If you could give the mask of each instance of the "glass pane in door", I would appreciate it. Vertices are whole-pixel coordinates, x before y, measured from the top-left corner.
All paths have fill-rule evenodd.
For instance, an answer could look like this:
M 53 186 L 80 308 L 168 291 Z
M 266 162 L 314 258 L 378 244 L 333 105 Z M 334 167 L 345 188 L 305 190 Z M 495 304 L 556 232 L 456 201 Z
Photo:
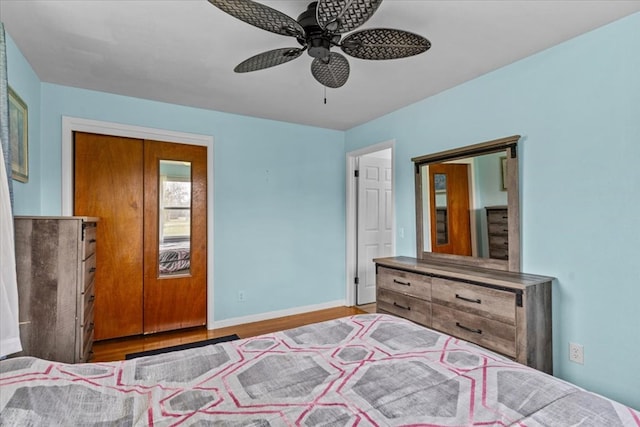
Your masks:
M 191 247 L 191 163 L 182 161 L 160 160 L 159 175 L 159 240 L 159 277 L 190 274 Z

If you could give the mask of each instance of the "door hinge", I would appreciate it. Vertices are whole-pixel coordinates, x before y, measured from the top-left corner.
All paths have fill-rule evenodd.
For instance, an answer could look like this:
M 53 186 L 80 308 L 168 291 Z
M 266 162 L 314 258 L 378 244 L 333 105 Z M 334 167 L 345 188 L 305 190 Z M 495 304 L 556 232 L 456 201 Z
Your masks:
M 359 283 L 359 278 L 357 277 L 354 278 L 354 282 L 357 286 Z
M 359 170 L 355 170 L 354 173 L 354 175 L 357 179 L 359 176 Z

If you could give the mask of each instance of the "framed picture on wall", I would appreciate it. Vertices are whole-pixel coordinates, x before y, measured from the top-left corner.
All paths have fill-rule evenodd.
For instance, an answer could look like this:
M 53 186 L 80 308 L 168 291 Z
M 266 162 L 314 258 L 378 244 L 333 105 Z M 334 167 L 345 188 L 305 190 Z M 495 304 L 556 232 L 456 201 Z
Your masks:
M 11 154 L 11 158 L 12 179 L 22 182 L 28 182 L 28 110 L 27 106 L 21 98 L 9 87 L 8 99 L 9 109 L 9 139 Z
M 507 158 L 506 156 L 502 156 L 501 158 L 500 156 L 501 172 L 501 191 L 506 191 L 507 187 L 506 188 L 507 182 Z

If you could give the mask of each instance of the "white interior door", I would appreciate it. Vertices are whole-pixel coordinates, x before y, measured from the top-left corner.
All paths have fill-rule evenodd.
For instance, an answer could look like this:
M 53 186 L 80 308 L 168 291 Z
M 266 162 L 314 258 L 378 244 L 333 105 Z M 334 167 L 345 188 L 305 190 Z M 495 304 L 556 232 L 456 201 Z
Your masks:
M 358 273 L 357 298 L 356 303 L 360 305 L 375 302 L 376 296 L 376 283 L 374 258 L 392 256 L 393 222 L 392 171 L 391 159 L 378 157 L 374 154 L 359 157 L 358 202 Z

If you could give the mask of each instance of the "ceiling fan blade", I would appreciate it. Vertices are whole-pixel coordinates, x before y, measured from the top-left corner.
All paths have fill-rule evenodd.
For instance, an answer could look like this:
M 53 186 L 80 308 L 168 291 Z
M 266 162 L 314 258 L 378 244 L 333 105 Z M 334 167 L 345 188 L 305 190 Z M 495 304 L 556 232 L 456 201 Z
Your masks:
M 296 20 L 281 12 L 259 3 L 249 0 L 207 0 L 213 5 L 227 13 L 245 22 L 262 29 L 281 35 L 303 38 L 305 33 L 302 27 Z
M 323 59 L 317 58 L 312 61 L 311 68 L 312 74 L 316 80 L 325 86 L 332 88 L 337 88 L 343 86 L 346 82 L 349 76 L 350 68 L 348 61 L 344 56 L 338 53 L 331 52 L 328 57 Z
M 371 60 L 382 60 L 402 58 L 419 54 L 425 52 L 431 47 L 431 43 L 425 38 L 419 35 L 407 31 L 392 29 L 366 29 L 351 34 L 343 39 L 341 46 L 342 50 L 347 54 L 357 58 Z
M 317 21 L 321 27 L 335 33 L 343 33 L 351 31 L 363 24 L 373 15 L 383 0 L 319 0 L 317 7 Z
M 304 52 L 305 48 L 281 48 L 264 52 L 247 59 L 235 67 L 234 71 L 238 73 L 242 73 L 260 70 L 285 63 L 297 58 Z

